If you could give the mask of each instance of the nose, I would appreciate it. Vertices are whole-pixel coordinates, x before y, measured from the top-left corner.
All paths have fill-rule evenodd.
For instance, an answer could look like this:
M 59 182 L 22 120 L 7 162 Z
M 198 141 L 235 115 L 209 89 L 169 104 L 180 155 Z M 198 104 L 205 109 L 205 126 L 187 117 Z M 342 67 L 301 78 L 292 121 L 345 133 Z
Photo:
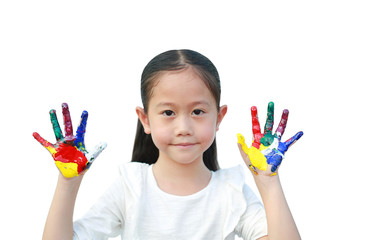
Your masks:
M 176 119 L 175 131 L 175 135 L 178 136 L 189 136 L 193 134 L 193 130 L 192 121 L 190 117 L 185 116 L 181 116 Z

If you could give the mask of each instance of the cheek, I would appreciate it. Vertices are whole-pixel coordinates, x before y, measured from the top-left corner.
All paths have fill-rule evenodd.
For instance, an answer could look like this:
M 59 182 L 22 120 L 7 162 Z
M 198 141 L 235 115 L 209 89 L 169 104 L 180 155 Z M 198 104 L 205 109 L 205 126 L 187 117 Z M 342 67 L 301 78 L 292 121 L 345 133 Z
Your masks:
M 200 136 L 200 140 L 203 142 L 207 142 L 205 143 L 209 146 L 208 147 L 211 145 L 215 138 L 216 132 L 216 127 L 215 123 L 206 123 L 208 124 L 204 124 L 200 127 L 197 130 L 199 134 L 196 135 L 199 136 Z
M 170 141 L 171 135 L 172 135 L 166 127 L 162 126 L 155 126 L 150 129 L 152 129 L 151 133 L 152 139 L 157 148 L 161 148 L 164 145 L 169 143 Z

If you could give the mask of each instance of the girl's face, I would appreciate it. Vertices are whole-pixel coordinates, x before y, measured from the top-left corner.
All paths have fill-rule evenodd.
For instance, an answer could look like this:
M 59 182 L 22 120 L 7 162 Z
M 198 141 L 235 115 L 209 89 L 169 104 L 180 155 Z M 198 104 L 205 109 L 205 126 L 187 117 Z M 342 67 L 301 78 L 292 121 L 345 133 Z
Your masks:
M 147 134 L 151 134 L 154 143 L 159 150 L 159 160 L 165 160 L 174 161 L 181 164 L 190 164 L 198 161 L 202 161 L 203 153 L 210 147 L 213 142 L 220 123 L 225 115 L 227 110 L 227 106 L 222 106 L 218 112 L 216 103 L 212 94 L 203 81 L 195 72 L 191 67 L 181 70 L 164 72 L 160 74 L 155 85 L 152 90 L 152 95 L 149 101 L 148 111 L 147 115 L 142 108 L 137 108 L 137 112 Z

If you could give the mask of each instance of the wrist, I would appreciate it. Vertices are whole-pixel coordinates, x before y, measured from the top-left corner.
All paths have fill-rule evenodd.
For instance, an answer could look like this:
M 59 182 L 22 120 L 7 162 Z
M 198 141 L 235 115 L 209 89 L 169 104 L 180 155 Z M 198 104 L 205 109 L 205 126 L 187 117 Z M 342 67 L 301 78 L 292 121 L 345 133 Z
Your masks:
M 68 191 L 78 191 L 79 187 L 81 184 L 82 178 L 83 180 L 83 175 L 78 176 L 71 178 L 67 178 L 62 175 L 62 173 L 60 173 L 58 178 L 58 182 L 57 184 L 59 188 L 64 189 Z
M 277 174 L 273 176 L 258 175 L 254 176 L 254 178 L 256 185 L 259 190 L 260 193 L 265 192 L 271 191 L 272 190 L 281 188 L 279 174 Z

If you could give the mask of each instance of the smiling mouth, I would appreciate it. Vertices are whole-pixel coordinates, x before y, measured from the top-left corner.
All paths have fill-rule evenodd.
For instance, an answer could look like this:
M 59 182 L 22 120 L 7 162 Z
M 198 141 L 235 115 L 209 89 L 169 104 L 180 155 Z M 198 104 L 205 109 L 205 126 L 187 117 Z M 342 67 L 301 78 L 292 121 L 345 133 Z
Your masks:
M 171 144 L 174 146 L 184 148 L 188 148 L 193 146 L 197 144 L 195 143 L 180 143 L 176 144 Z

